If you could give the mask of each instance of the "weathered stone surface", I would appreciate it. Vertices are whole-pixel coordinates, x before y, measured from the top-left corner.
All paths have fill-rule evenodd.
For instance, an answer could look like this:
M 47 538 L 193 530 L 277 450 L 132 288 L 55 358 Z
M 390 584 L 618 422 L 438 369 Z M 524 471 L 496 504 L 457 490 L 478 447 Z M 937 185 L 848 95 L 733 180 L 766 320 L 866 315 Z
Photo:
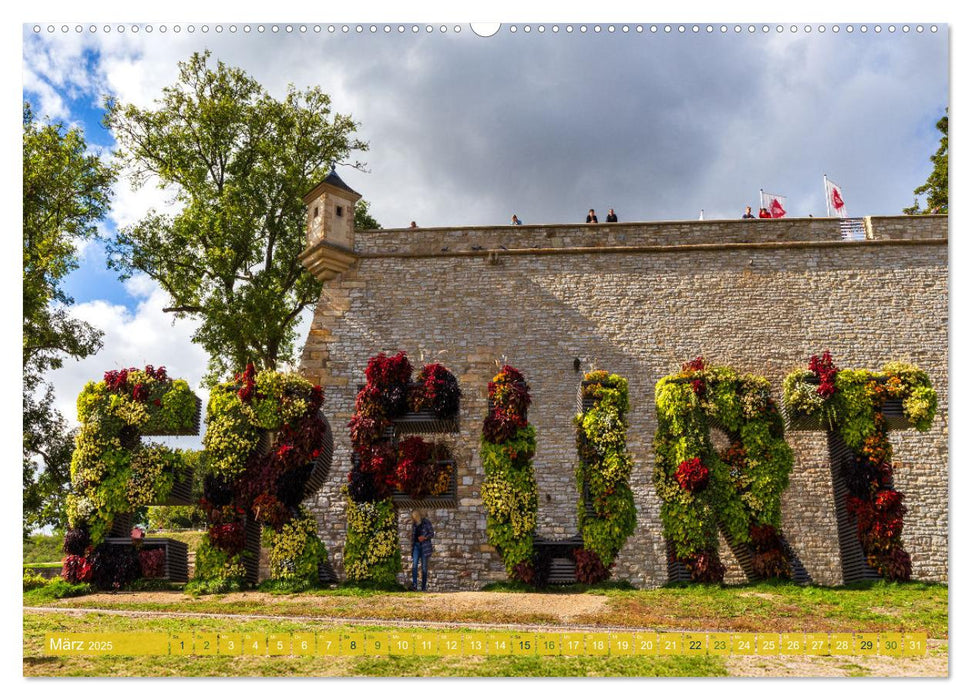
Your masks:
M 810 355 L 828 348 L 840 366 L 876 369 L 889 360 L 911 361 L 927 371 L 939 395 L 939 413 L 929 433 L 893 432 L 898 484 L 908 508 L 903 537 L 919 580 L 947 581 L 948 485 L 947 217 L 881 217 L 867 220 L 868 242 L 841 242 L 837 220 L 714 221 L 577 226 L 482 227 L 355 232 L 353 285 L 341 276 L 325 283 L 300 368 L 306 376 L 326 384 L 324 408 L 335 429 L 335 458 L 330 481 L 309 502 L 317 516 L 321 534 L 339 574 L 345 529 L 344 504 L 339 492 L 351 463 L 346 423 L 369 356 L 405 349 L 417 366 L 420 355 L 445 363 L 459 378 L 463 393 L 460 434 L 446 437 L 457 460 L 459 506 L 429 512 L 437 533 L 429 584 L 436 589 L 473 589 L 506 576 L 501 560 L 488 545 L 479 491 L 483 477 L 479 448 L 481 422 L 487 411 L 486 385 L 505 361 L 523 370 L 533 389 L 530 419 L 537 429 L 536 473 L 539 496 L 539 535 L 564 538 L 576 534 L 575 444 L 572 424 L 579 374 L 573 371 L 574 358 L 629 378 L 631 399 L 629 447 L 635 463 L 632 485 L 638 510 L 638 527 L 617 559 L 614 576 L 644 587 L 666 583 L 666 554 L 653 482 L 654 383 L 696 356 L 768 377 L 779 401 L 785 374 L 806 364 Z M 836 585 L 841 575 L 825 434 L 790 432 L 787 437 L 797 458 L 782 509 L 785 535 L 816 582 Z M 726 547 L 722 549 L 732 580 L 742 575 Z M 408 514 L 399 514 L 404 553 L 407 548 Z M 490 265 L 488 250 L 500 253 Z

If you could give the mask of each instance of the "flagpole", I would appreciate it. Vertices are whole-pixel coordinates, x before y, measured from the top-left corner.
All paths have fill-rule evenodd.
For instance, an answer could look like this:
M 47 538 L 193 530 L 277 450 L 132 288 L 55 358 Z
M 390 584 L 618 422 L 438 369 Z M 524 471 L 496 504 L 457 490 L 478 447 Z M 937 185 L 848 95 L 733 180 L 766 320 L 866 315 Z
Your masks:
M 764 189 L 760 188 L 759 205 L 760 210 L 765 207 L 764 206 L 764 197 L 763 190 Z
M 830 217 L 830 212 L 829 191 L 827 182 L 828 182 L 827 176 L 828 175 L 824 174 L 824 198 L 826 203 L 826 207 L 827 217 Z

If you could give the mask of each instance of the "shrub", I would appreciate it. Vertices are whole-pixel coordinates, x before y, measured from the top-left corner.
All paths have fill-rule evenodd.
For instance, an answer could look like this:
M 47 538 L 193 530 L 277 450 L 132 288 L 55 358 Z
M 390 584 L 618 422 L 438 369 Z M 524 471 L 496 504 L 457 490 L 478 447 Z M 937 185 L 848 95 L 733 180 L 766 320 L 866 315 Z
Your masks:
M 75 527 L 68 530 L 65 534 L 63 548 L 63 552 L 68 555 L 83 556 L 91 543 L 90 533 L 84 527 Z
M 603 581 L 610 577 L 610 571 L 608 566 L 605 566 L 600 557 L 596 552 L 584 549 L 576 549 L 573 553 L 576 565 L 576 574 L 578 582 L 584 584 L 594 584 Z
M 62 566 L 62 570 L 61 577 L 67 582 L 76 584 L 90 582 L 92 574 L 91 565 L 88 559 L 83 556 L 70 554 L 65 557 Z
M 662 501 L 661 516 L 665 535 L 673 546 L 674 556 L 688 567 L 695 582 L 720 582 L 725 571 L 717 556 L 720 530 L 723 526 L 730 541 L 741 544 L 751 543 L 755 526 L 777 527 L 781 520 L 781 497 L 787 486 L 794 458 L 784 438 L 784 426 L 765 379 L 752 375 L 740 375 L 730 368 L 709 365 L 699 358 L 683 366 L 680 373 L 664 378 L 655 386 L 658 426 L 654 441 L 655 460 L 654 485 Z M 754 544 L 756 573 L 761 577 L 776 577 L 788 571 L 787 553 L 766 539 L 764 545 Z M 729 447 L 720 454 L 712 445 L 709 426 L 713 423 L 723 428 L 729 439 Z M 823 400 L 819 397 L 805 394 L 809 401 Z M 699 392 L 698 381 L 705 387 Z
M 317 534 L 316 520 L 313 515 L 301 508 L 298 516 L 285 525 L 277 532 L 270 533 L 269 573 L 272 580 L 281 580 L 309 587 L 313 586 L 318 580 L 318 567 L 327 560 L 326 549 Z
M 41 575 L 30 571 L 24 571 L 23 576 L 23 591 L 33 590 L 47 585 L 48 579 Z
M 126 587 L 141 576 L 141 566 L 135 548 L 130 546 L 100 544 L 93 552 L 90 558 L 90 581 L 96 587 L 102 590 L 118 590 Z
M 143 549 L 138 552 L 139 561 L 142 578 L 165 578 L 165 550 L 161 548 L 152 548 L 150 549 Z
M 347 523 L 347 533 L 343 555 L 345 572 L 349 580 L 383 586 L 396 584 L 396 574 L 402 570 L 402 560 L 397 528 L 397 513 L 393 503 L 390 499 L 361 503 L 357 503 L 348 497 L 346 501 Z
M 593 399 L 593 406 L 585 413 L 575 416 L 576 440 L 579 460 L 576 472 L 576 484 L 580 496 L 577 506 L 578 521 L 584 542 L 584 550 L 596 555 L 598 564 L 606 571 L 636 526 L 636 510 L 629 481 L 634 463 L 626 448 L 627 413 L 629 406 L 627 381 L 618 375 L 611 375 L 603 371 L 595 371 L 585 375 L 582 387 L 584 398 Z M 597 574 L 596 568 L 591 568 L 590 577 Z M 587 507 L 587 498 L 592 506 L 592 514 Z
M 416 412 L 430 410 L 440 419 L 450 418 L 456 416 L 459 410 L 461 393 L 458 382 L 454 375 L 441 364 L 436 363 L 423 366 L 416 379 L 416 384 L 412 389 L 409 403 L 412 410 Z

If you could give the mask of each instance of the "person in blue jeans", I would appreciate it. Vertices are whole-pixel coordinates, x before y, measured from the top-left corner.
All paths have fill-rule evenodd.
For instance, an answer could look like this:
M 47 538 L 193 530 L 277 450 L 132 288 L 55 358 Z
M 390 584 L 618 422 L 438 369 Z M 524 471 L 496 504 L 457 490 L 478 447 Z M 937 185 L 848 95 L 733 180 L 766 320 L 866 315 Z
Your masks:
M 412 520 L 412 558 L 413 564 L 412 577 L 413 581 L 412 590 L 418 590 L 418 569 L 420 563 L 422 572 L 421 591 L 427 591 L 427 582 L 428 560 L 433 550 L 432 539 L 434 535 L 434 531 L 430 522 L 420 510 L 413 510 L 411 514 Z

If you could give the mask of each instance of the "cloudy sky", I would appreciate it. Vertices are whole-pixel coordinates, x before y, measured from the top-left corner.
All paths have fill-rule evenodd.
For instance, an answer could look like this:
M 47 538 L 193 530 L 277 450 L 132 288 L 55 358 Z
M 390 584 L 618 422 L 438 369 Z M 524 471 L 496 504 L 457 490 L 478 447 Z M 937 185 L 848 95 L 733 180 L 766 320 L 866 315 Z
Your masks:
M 366 173 L 343 167 L 341 177 L 372 203 L 372 212 L 384 227 L 504 224 L 515 211 L 526 224 L 580 222 L 592 206 L 602 215 L 612 206 L 623 221 L 686 219 L 738 218 L 746 204 L 757 208 L 759 189 L 788 196 L 789 214 L 824 216 L 823 173 L 841 185 L 850 215 L 895 214 L 913 202 L 912 189 L 926 180 L 939 137 L 934 125 L 948 104 L 948 29 L 895 32 L 853 29 L 790 32 L 790 27 L 721 32 L 691 31 L 622 25 L 579 26 L 528 25 L 505 26 L 492 38 L 477 37 L 469 29 L 426 32 L 426 24 L 358 32 L 297 24 L 247 33 L 196 23 L 193 32 L 140 28 L 77 33 L 72 22 L 67 33 L 24 26 L 23 90 L 38 114 L 82 127 L 90 144 L 108 157 L 115 141 L 100 124 L 104 94 L 147 108 L 177 76 L 177 62 L 207 47 L 215 58 L 244 69 L 278 97 L 290 82 L 301 88 L 316 84 L 332 96 L 335 111 L 353 115 L 371 149 L 358 157 L 367 163 Z M 109 368 L 153 363 L 197 383 L 205 368 L 205 354 L 188 341 L 194 324 L 173 321 L 160 311 L 168 300 L 152 281 L 136 278 L 122 285 L 105 267 L 103 246 L 91 243 L 83 251 L 81 268 L 66 281 L 77 303 L 76 314 L 106 331 L 105 347 L 96 357 L 70 364 L 54 376 L 60 408 L 73 419 L 73 401 L 84 382 Z M 151 207 L 167 207 L 166 194 L 150 186 L 134 193 L 125 181 L 118 185 L 112 214 L 104 225 L 105 236 L 139 219 Z

